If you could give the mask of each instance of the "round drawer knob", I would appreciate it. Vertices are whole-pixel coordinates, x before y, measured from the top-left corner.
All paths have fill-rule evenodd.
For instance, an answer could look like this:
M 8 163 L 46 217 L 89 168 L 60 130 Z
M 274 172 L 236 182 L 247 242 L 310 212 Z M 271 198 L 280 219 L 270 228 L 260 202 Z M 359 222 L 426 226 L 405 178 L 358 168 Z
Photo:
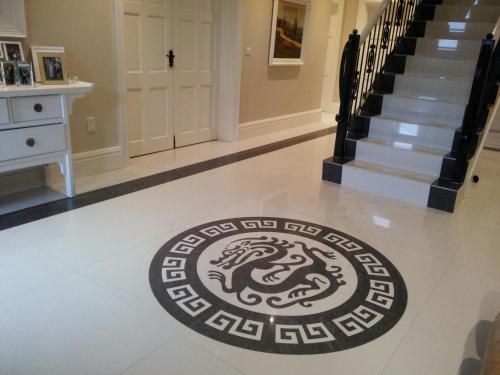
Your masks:
M 43 106 L 39 103 L 38 103 L 34 105 L 34 111 L 39 113 L 43 111 Z
M 33 138 L 28 138 L 26 141 L 26 145 L 29 147 L 34 147 L 35 143 L 35 139 Z

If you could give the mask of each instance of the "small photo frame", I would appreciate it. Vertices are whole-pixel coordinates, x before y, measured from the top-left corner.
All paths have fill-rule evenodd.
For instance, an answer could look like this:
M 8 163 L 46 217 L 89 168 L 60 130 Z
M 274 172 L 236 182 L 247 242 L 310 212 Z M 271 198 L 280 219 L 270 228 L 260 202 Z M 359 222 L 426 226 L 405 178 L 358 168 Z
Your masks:
M 26 62 L 22 61 L 23 62 L 17 62 L 18 82 L 19 85 L 24 86 L 33 86 L 34 83 L 33 74 L 32 64 L 30 62 Z
M 36 82 L 41 82 L 42 80 L 41 73 L 39 67 L 38 57 L 38 53 L 42 52 L 47 53 L 65 53 L 65 51 L 64 47 L 50 46 L 32 46 L 31 48 L 31 52 L 33 63 L 33 67 L 35 79 Z
M 64 53 L 44 52 L 38 52 L 37 55 L 38 66 L 40 73 L 41 83 L 45 85 L 61 85 L 70 83 L 69 82 L 66 61 L 66 57 Z
M 2 48 L 3 58 L 7 61 L 11 62 L 16 61 L 23 61 L 25 60 L 23 51 L 22 44 L 21 42 L 9 41 L 2 41 L 1 44 L 2 44 Z
M 8 86 L 15 85 L 16 83 L 16 66 L 15 62 L 1 62 L 1 66 L 2 80 L 4 86 Z

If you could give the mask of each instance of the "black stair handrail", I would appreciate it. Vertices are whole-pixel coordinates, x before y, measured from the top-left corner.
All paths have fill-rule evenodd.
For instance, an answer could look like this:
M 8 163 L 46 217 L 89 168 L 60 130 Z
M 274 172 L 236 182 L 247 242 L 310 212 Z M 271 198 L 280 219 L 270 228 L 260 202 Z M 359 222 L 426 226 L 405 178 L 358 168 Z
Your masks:
M 335 158 L 345 158 L 345 141 L 348 133 L 351 120 L 355 115 L 359 115 L 366 100 L 372 92 L 376 78 L 384 71 L 387 59 L 395 50 L 401 40 L 406 34 L 415 17 L 418 8 L 424 0 L 385 0 L 381 5 L 375 16 L 361 34 L 354 30 L 344 48 L 341 63 L 341 69 L 339 78 L 340 104 L 339 113 L 336 117 L 337 123 L 337 130 L 334 154 Z
M 492 34 L 488 34 L 483 41 L 477 63 L 468 104 L 467 103 L 462 126 L 458 146 L 456 152 L 456 160 L 453 178 L 455 183 L 463 183 L 467 174 L 468 162 L 475 154 L 478 142 L 479 135 L 484 128 L 486 123 L 489 111 L 489 107 L 494 104 L 497 94 L 497 86 L 500 81 L 500 42 L 495 48 L 495 41 Z

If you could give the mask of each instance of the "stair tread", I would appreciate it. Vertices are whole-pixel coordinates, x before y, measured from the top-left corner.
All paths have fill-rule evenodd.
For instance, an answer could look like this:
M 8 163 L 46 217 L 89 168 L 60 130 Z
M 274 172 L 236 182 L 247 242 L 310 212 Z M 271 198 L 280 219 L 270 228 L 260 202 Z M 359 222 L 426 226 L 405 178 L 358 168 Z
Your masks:
M 479 2 L 471 0 L 444 0 L 442 4 L 443 5 L 454 5 L 471 6 L 475 7 L 477 6 L 492 5 L 496 5 L 498 4 L 498 0 L 480 0 Z M 484 2 L 488 2 L 485 5 Z
M 403 151 L 413 152 L 426 153 L 431 154 L 437 156 L 444 156 L 448 154 L 448 151 L 443 150 L 414 144 L 413 143 L 399 142 L 392 140 L 383 139 L 379 138 L 368 137 L 358 140 L 358 142 L 363 142 L 368 143 L 375 144 L 396 149 Z
M 397 97 L 406 99 L 419 100 L 437 103 L 449 104 L 464 105 L 468 104 L 466 99 L 457 99 L 445 97 L 438 97 L 430 95 L 427 96 L 423 95 L 413 94 L 409 91 L 396 91 L 391 95 Z
M 448 64 L 449 60 L 450 59 L 444 58 L 442 58 L 434 56 L 416 55 L 409 55 L 408 54 L 407 59 L 417 59 L 422 60 L 420 59 L 432 60 L 436 60 L 442 63 L 444 63 Z M 475 67 L 477 63 L 477 58 L 476 60 L 470 59 L 472 60 L 463 59 L 461 60 L 463 64 L 469 64 Z
M 428 97 L 421 96 L 408 94 L 408 92 L 402 92 L 398 93 L 386 94 L 386 96 L 390 96 L 391 97 L 404 99 L 415 100 L 425 102 L 448 104 L 461 106 L 467 104 L 466 101 L 462 101 L 445 98 L 435 98 L 430 96 Z
M 449 75 L 448 76 L 439 74 L 425 73 L 408 72 L 397 76 L 408 78 L 427 79 L 431 80 L 446 81 L 456 82 L 471 83 L 473 79 L 472 75 L 471 77 L 467 76 Z
M 488 4 L 479 5 L 470 4 L 444 3 L 442 4 L 437 4 L 437 6 L 447 8 L 461 8 L 468 9 L 472 7 L 475 8 L 489 7 L 498 8 L 500 11 L 500 6 L 495 4 L 496 5 Z
M 481 41 L 479 40 L 464 40 L 457 38 L 448 38 L 430 37 L 420 37 L 422 38 L 418 38 L 418 40 L 429 41 L 436 41 L 434 42 L 441 40 L 450 40 L 457 41 L 464 44 L 479 44 L 480 46 Z M 456 22 L 454 21 L 449 21 L 452 22 Z
M 377 133 L 376 126 L 372 127 L 374 128 L 370 127 L 370 133 L 369 137 L 374 138 L 390 140 L 401 143 L 415 144 L 421 146 L 427 147 L 431 147 L 444 152 L 449 153 L 451 146 L 447 145 L 435 145 L 429 146 L 427 141 L 421 139 L 421 135 L 417 134 L 418 135 L 413 135 L 398 133 Z
M 471 24 L 476 24 L 481 25 L 486 27 L 491 26 L 492 28 L 496 25 L 495 24 L 494 22 L 474 21 L 470 22 L 464 21 L 458 21 L 456 22 Z M 427 21 L 429 25 L 430 24 L 447 24 L 455 21 L 439 20 L 433 20 L 431 21 Z
M 437 57 L 437 58 L 455 61 L 472 60 L 476 60 L 481 48 L 481 40 L 465 40 L 457 38 L 445 38 L 426 37 L 418 39 L 416 50 L 414 56 L 425 57 Z
M 382 119 L 386 119 L 392 121 L 404 122 L 419 125 L 431 126 L 443 128 L 447 128 L 456 130 L 461 127 L 456 124 L 447 123 L 441 122 L 437 122 L 432 114 L 417 112 L 407 111 L 402 113 L 404 113 L 412 117 L 412 119 L 408 119 L 408 117 L 395 113 L 385 113 L 376 117 L 378 117 Z
M 435 21 L 446 21 L 451 22 L 455 21 L 466 22 L 478 22 L 485 23 L 494 22 L 493 18 L 491 19 L 488 17 L 494 17 L 494 14 L 500 14 L 500 7 L 498 4 L 494 5 L 489 4 L 473 6 L 472 4 L 468 5 L 450 4 L 437 5 L 435 16 Z
M 431 176 L 394 168 L 379 164 L 356 160 L 352 160 L 344 166 L 350 167 L 357 168 L 376 173 L 386 175 L 402 178 L 431 185 L 438 177 L 436 176 Z

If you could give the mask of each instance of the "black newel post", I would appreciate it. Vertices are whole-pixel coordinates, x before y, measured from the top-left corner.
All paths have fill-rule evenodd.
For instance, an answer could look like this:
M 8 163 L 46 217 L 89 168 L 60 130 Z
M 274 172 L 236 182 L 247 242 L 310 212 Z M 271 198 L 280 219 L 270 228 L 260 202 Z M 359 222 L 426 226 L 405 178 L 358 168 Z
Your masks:
M 354 30 L 344 48 L 342 56 L 339 84 L 340 98 L 340 105 L 339 114 L 336 116 L 337 128 L 334 155 L 335 158 L 343 158 L 345 150 L 345 143 L 350 121 L 352 104 L 355 87 L 355 82 L 358 54 L 360 41 L 360 37 L 356 29 Z
M 473 81 L 470 98 L 466 107 L 459 144 L 458 146 L 454 177 L 455 182 L 460 183 L 464 182 L 467 171 L 468 160 L 471 156 L 472 149 L 474 146 L 474 140 L 481 125 L 479 124 L 482 112 L 487 110 L 487 102 L 486 98 L 487 94 L 485 91 L 486 82 L 494 46 L 493 35 L 489 34 L 483 41 Z

